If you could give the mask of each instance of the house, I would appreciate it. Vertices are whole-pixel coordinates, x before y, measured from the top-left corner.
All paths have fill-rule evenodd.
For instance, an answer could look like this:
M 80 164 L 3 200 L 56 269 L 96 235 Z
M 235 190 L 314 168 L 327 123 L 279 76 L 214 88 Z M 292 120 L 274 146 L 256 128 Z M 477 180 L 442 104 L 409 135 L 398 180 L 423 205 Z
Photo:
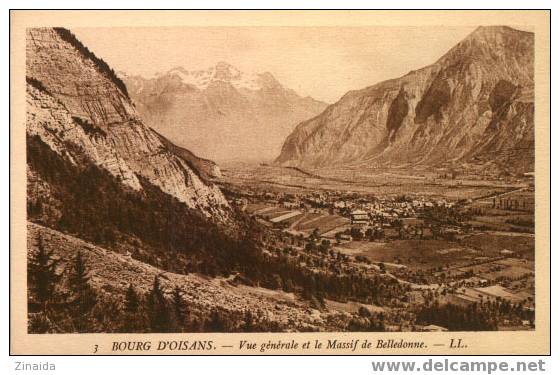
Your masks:
M 351 212 L 351 223 L 354 225 L 367 225 L 369 222 L 369 218 L 368 213 L 362 210 L 355 210 Z
M 347 207 L 346 202 L 342 201 L 336 201 L 335 203 L 334 201 L 333 207 L 338 209 Z
M 431 324 L 432 325 L 429 325 L 421 327 L 421 331 L 426 332 L 444 332 L 448 331 L 448 329 L 443 327 Z
M 384 327 L 386 332 L 397 332 L 401 331 L 401 329 L 399 325 L 393 325 L 385 324 L 385 326 Z
M 282 206 L 285 208 L 292 209 L 299 208 L 299 203 L 286 201 L 282 203 Z

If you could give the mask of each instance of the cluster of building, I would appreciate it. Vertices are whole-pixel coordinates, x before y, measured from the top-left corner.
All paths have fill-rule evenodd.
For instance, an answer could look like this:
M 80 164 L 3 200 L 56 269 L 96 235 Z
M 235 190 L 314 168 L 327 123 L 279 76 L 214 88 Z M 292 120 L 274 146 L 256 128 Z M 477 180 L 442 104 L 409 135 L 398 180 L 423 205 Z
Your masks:
M 372 195 L 361 195 L 354 193 L 335 191 L 289 193 L 283 192 L 266 192 L 239 199 L 234 203 L 241 207 L 249 204 L 263 204 L 262 208 L 250 212 L 277 228 L 288 229 L 295 222 L 302 222 L 298 218 L 306 214 L 312 213 L 327 216 L 333 220 L 323 220 L 323 226 L 327 228 L 331 221 L 334 226 L 321 231 L 321 235 L 327 238 L 336 238 L 337 240 L 398 238 L 403 239 L 434 237 L 431 226 L 426 224 L 422 217 L 425 211 L 436 207 L 445 208 L 452 208 L 456 204 L 442 199 L 395 197 L 380 198 Z M 457 228 L 444 228 L 443 231 L 457 231 Z M 347 220 L 343 225 L 341 219 Z
M 427 208 L 440 207 L 450 208 L 454 206 L 454 202 L 449 202 L 444 199 L 431 200 L 424 198 L 411 199 L 404 197 L 399 197 L 381 198 L 373 196 L 365 196 L 345 192 L 333 191 L 326 191 L 324 192 L 315 192 L 307 194 L 292 194 L 279 198 L 279 202 L 282 206 L 287 208 L 316 209 L 328 209 L 332 213 L 347 217 L 351 217 L 356 220 L 366 221 L 373 218 L 384 218 L 388 220 L 392 218 L 404 218 L 417 216 L 419 212 Z M 355 217 L 361 215 L 361 218 Z

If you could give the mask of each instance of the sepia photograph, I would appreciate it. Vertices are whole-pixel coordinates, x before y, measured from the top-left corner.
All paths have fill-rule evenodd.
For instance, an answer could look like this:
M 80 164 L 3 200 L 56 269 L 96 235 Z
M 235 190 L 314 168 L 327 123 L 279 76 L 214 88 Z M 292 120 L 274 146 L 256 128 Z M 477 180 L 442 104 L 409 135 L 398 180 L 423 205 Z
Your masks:
M 296 338 L 300 334 L 374 333 L 376 338 L 390 339 L 376 347 L 421 350 L 427 345 L 420 339 L 406 340 L 406 334 L 434 337 L 455 332 L 533 335 L 549 328 L 549 265 L 548 213 L 537 214 L 537 206 L 548 210 L 548 160 L 536 161 L 539 147 L 548 155 L 549 118 L 537 118 L 536 107 L 548 99 L 536 90 L 536 55 L 546 53 L 549 44 L 536 46 L 536 24 L 507 18 L 429 25 L 408 18 L 399 24 L 267 25 L 213 25 L 160 23 L 156 17 L 149 26 L 68 22 L 20 23 L 20 38 L 12 40 L 12 48 L 20 48 L 25 59 L 11 62 L 23 73 L 20 99 L 11 103 L 25 114 L 10 126 L 20 128 L 21 145 L 11 163 L 19 163 L 22 177 L 19 232 L 22 246 L 10 248 L 22 258 L 20 317 L 26 337 L 56 337 L 61 334 L 262 334 Z M 217 343 L 200 338 L 177 346 L 183 350 L 208 351 Z M 327 349 L 356 350 L 345 340 L 326 340 Z M 129 340 L 111 344 L 106 351 L 131 351 Z M 548 316 L 540 327 L 537 315 Z M 231 347 L 241 350 L 238 338 Z

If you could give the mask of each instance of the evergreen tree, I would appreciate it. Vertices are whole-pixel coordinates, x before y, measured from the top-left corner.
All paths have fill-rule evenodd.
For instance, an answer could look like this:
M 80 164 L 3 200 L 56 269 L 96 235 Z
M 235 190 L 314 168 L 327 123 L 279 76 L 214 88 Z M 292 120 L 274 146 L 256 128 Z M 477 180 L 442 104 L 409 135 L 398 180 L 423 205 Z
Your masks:
M 124 310 L 127 314 L 132 315 L 138 313 L 139 307 L 139 298 L 137 294 L 132 285 L 133 284 L 130 284 L 125 296 Z
M 146 322 L 145 317 L 141 308 L 141 302 L 140 298 L 131 283 L 126 292 L 125 296 L 123 314 L 122 313 L 123 320 L 121 321 L 120 328 L 122 332 L 146 332 Z
M 45 311 L 49 302 L 53 300 L 55 293 L 55 284 L 60 278 L 60 276 L 56 274 L 56 266 L 58 261 L 52 259 L 52 252 L 46 250 L 43 243 L 42 237 L 38 237 L 37 252 L 28 260 L 28 280 L 29 290 L 38 304 L 41 311 Z
M 175 320 L 175 325 L 178 330 L 182 330 L 182 326 L 184 328 L 187 311 L 185 302 L 182 297 L 183 293 L 181 289 L 177 286 L 174 287 L 172 300 L 173 304 L 173 309 Z
M 205 325 L 209 333 L 210 332 L 224 332 L 225 326 L 222 318 L 220 314 L 217 310 L 213 310 L 211 314 L 209 322 Z
M 90 278 L 88 274 L 86 263 L 80 251 L 79 250 L 75 258 L 73 272 L 69 279 L 70 286 L 73 296 L 73 303 L 77 305 L 79 314 L 86 314 L 95 304 L 97 299 L 95 292 L 89 283 Z
M 169 311 L 161 285 L 157 275 L 154 279 L 153 287 L 148 296 L 147 301 L 147 306 L 150 328 L 152 332 L 168 332 L 170 329 L 170 320 Z
M 244 324 L 243 328 L 245 332 L 250 332 L 254 331 L 254 319 L 252 314 L 250 310 L 246 310 L 244 318 Z
M 69 278 L 69 284 L 71 292 L 71 299 L 70 304 L 73 309 L 73 313 L 75 320 L 75 324 L 78 331 L 88 330 L 88 314 L 95 305 L 97 301 L 97 297 L 95 292 L 88 282 L 90 278 L 87 271 L 86 263 L 80 251 L 77 252 L 74 263 L 73 271 Z

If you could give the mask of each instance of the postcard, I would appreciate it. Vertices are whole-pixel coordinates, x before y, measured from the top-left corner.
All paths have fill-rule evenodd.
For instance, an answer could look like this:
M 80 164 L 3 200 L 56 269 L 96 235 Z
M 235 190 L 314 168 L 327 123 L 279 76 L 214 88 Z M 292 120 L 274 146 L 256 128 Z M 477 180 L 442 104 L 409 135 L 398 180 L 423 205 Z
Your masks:
M 11 354 L 172 355 L 375 355 L 549 354 L 550 344 L 550 12 L 544 11 L 11 11 Z

